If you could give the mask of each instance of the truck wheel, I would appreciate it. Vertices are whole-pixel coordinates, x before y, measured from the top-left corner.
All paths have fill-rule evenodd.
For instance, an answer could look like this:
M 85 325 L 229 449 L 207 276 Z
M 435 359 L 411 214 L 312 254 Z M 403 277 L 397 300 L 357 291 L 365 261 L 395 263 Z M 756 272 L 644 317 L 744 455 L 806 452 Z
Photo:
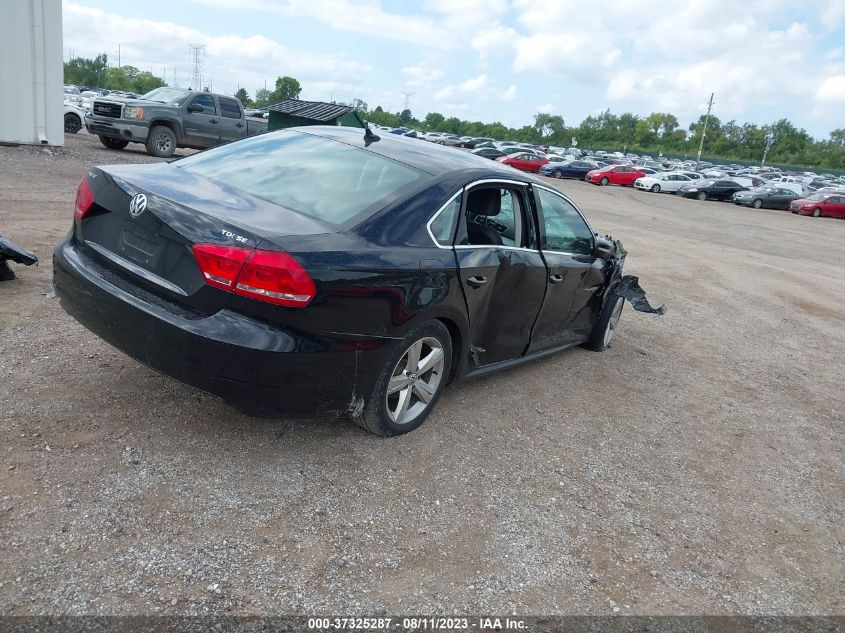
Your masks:
M 73 113 L 68 113 L 64 115 L 64 133 L 76 134 L 81 128 L 82 124 L 81 120 L 79 116 Z
M 168 158 L 172 156 L 176 148 L 176 136 L 169 127 L 161 125 L 155 125 L 149 132 L 146 143 L 147 153 L 152 156 L 164 158 Z
M 122 150 L 128 145 L 128 141 L 103 136 L 99 136 L 99 140 L 106 148 L 116 150 Z

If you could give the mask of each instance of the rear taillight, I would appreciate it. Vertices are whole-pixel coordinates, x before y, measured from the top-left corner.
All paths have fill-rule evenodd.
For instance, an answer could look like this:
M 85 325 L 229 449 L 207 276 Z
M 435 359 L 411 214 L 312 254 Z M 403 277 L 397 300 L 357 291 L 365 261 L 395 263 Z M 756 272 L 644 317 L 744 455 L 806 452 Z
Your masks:
M 290 307 L 305 307 L 316 294 L 315 284 L 305 269 L 292 257 L 286 253 L 212 244 L 198 244 L 193 247 L 194 255 L 206 282 L 213 286 L 244 296 L 267 302 Z
M 75 215 L 76 219 L 82 220 L 93 205 L 94 201 L 94 195 L 88 183 L 87 175 L 80 181 L 77 192 L 75 206 Z

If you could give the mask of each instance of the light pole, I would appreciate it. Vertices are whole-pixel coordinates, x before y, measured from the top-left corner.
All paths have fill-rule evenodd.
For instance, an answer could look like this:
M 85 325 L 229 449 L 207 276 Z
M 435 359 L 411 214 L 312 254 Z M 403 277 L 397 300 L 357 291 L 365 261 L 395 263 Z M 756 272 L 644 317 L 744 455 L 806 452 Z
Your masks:
M 774 134 L 770 132 L 766 137 L 766 143 L 761 163 L 761 167 L 765 166 L 765 162 L 769 151 L 775 140 Z
M 698 169 L 701 158 L 703 147 L 705 137 L 712 107 L 714 94 L 712 92 L 708 105 L 707 113 L 703 129 L 697 156 L 696 166 L 696 170 Z

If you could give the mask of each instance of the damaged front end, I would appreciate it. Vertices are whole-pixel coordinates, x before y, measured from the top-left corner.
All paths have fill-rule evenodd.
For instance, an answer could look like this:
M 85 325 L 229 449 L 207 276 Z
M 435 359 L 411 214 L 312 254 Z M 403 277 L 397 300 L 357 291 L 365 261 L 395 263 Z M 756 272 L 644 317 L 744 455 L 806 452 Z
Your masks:
M 605 260 L 605 277 L 607 281 L 602 297 L 602 305 L 607 301 L 611 294 L 626 299 L 636 311 L 652 314 L 663 315 L 667 312 L 667 306 L 663 304 L 656 308 L 651 306 L 637 276 L 629 275 L 623 276 L 622 272 L 627 254 L 627 251 L 619 240 L 614 240 L 612 236 L 608 235 L 603 236 L 596 234 L 595 238 L 596 248 L 596 255 Z

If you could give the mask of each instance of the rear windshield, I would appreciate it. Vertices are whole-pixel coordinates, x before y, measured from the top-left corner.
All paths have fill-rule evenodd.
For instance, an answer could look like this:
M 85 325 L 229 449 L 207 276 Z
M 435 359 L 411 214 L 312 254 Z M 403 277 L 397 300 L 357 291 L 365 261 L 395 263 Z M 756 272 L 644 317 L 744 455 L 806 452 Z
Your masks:
M 426 174 L 418 170 L 362 149 L 313 135 L 290 131 L 283 131 L 259 136 L 222 146 L 181 160 L 175 165 L 190 172 L 237 188 L 259 198 L 314 218 L 334 224 L 343 224 L 378 202 L 393 196 Z

